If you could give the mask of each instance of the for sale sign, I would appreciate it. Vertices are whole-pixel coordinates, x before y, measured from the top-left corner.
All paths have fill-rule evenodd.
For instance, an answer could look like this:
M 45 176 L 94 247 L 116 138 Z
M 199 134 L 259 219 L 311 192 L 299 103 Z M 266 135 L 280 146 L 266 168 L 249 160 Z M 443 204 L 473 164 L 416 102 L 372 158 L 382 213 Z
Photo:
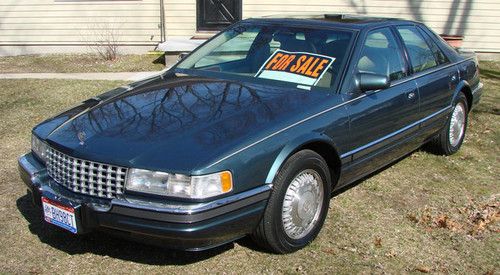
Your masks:
M 255 77 L 296 83 L 302 85 L 315 86 L 335 60 L 335 58 L 318 54 L 305 52 L 290 52 L 278 49 L 267 59 L 255 76 Z

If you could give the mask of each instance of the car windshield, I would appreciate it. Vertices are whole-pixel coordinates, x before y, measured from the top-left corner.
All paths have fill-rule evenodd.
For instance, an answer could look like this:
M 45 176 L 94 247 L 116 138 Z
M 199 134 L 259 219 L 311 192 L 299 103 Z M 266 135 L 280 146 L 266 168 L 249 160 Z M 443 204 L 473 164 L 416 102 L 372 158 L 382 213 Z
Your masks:
M 307 89 L 316 88 L 329 88 L 335 85 L 344 60 L 348 52 L 353 35 L 351 31 L 331 29 L 315 29 L 299 27 L 269 25 L 239 24 L 223 32 L 195 51 L 177 65 L 176 69 L 187 72 L 192 70 L 205 75 L 223 77 L 228 75 L 233 76 L 251 78 L 266 81 L 278 81 L 282 84 L 288 84 Z

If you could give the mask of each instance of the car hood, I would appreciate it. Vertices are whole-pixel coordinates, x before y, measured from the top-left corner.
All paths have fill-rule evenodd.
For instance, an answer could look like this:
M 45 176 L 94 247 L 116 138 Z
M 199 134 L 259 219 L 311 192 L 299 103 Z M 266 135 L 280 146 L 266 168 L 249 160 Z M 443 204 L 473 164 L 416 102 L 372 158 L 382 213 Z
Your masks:
M 181 173 L 190 173 L 226 155 L 312 114 L 329 98 L 327 93 L 260 85 L 231 81 L 190 76 L 179 77 L 172 74 L 170 77 L 157 77 L 135 84 L 131 87 L 114 90 L 99 97 L 89 100 L 74 108 L 41 124 L 35 129 L 35 133 L 46 140 L 51 146 L 74 157 L 123 166 Z

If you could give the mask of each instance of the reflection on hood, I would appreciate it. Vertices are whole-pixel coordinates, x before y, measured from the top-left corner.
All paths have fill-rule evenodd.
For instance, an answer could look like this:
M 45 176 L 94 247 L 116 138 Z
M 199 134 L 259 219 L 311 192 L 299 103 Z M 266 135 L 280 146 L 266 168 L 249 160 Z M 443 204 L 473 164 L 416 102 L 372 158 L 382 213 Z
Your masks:
M 298 90 L 266 86 L 246 85 L 234 82 L 187 77 L 164 80 L 159 78 L 107 99 L 87 110 L 81 106 L 77 107 L 80 112 L 71 111 L 51 121 L 57 121 L 66 116 L 68 120 L 50 133 L 47 138 L 49 142 L 65 152 L 81 158 L 126 165 L 155 161 L 156 165 L 168 165 L 185 169 L 196 162 L 205 161 L 224 155 L 261 136 L 282 128 L 296 121 L 313 107 L 323 101 L 327 94 L 319 93 L 310 93 Z

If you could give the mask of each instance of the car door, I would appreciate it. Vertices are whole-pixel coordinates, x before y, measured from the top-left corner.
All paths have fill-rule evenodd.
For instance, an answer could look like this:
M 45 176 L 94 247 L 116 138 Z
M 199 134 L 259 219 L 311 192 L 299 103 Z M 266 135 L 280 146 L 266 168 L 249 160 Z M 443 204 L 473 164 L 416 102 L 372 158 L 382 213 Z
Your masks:
M 348 163 L 345 167 L 340 185 L 346 184 L 371 172 L 385 164 L 397 155 L 401 155 L 403 151 L 395 145 L 399 144 L 418 129 L 415 125 L 419 111 L 419 98 L 416 82 L 408 78 L 408 67 L 404 57 L 401 44 L 393 30 L 389 26 L 370 31 L 365 37 L 362 48 L 359 52 L 358 57 L 354 59 L 355 68 L 353 72 L 354 77 L 350 80 L 353 84 L 357 73 L 364 73 L 383 74 L 389 76 L 391 81 L 391 86 L 383 90 L 362 92 L 358 91 L 355 85 L 347 89 L 345 96 L 347 101 L 346 108 L 349 113 L 350 121 L 350 137 L 349 148 L 341 155 L 343 163 Z
M 433 40 L 424 32 L 416 26 L 412 25 L 396 26 L 397 32 L 401 38 L 405 47 L 411 67 L 411 71 L 418 86 L 420 98 L 420 118 L 422 121 L 422 138 L 425 138 L 433 134 L 444 125 L 450 106 L 452 95 L 459 81 L 458 71 L 456 67 L 450 65 L 450 61 Z

